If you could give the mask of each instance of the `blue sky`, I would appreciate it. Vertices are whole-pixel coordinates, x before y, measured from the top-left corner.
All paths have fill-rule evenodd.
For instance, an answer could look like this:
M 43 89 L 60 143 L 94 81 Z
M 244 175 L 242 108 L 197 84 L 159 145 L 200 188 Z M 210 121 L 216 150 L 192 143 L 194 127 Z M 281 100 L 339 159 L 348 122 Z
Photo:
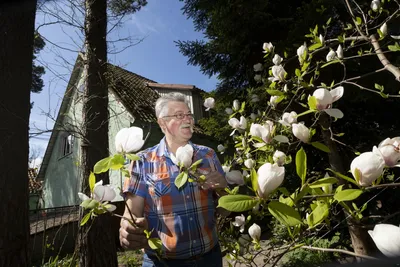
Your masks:
M 136 38 L 144 38 L 142 42 L 116 55 L 109 55 L 109 61 L 128 70 L 161 83 L 193 84 L 202 89 L 208 91 L 213 90 L 217 83 L 216 77 L 209 77 L 202 74 L 198 67 L 187 65 L 187 58 L 182 55 L 174 43 L 177 40 L 188 40 L 203 39 L 203 34 L 194 31 L 193 21 L 186 19 L 181 10 L 183 3 L 177 0 L 150 0 L 147 6 L 137 13 L 127 17 L 122 27 L 112 33 L 109 39 L 114 39 L 118 36 L 125 36 L 130 35 Z M 50 117 L 56 117 L 71 71 L 72 66 L 77 56 L 77 52 L 82 45 L 82 41 L 72 28 L 55 24 L 38 28 L 40 33 L 48 40 L 45 48 L 38 57 L 39 61 L 49 67 L 43 77 L 45 85 L 43 91 L 39 94 L 31 94 L 31 100 L 35 103 L 31 113 L 31 132 L 46 130 L 51 130 L 53 126 L 53 121 Z M 48 132 L 30 140 L 31 147 L 44 154 L 50 133 Z M 38 12 L 36 20 L 37 27 L 43 23 L 51 21 L 51 17 Z M 57 48 L 58 45 L 74 51 Z

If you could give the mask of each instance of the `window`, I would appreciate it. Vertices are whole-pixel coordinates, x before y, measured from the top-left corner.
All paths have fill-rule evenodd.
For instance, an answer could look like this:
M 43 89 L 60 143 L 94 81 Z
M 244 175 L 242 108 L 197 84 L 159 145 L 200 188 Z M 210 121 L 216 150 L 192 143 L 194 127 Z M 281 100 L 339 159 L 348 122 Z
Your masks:
M 70 134 L 63 136 L 62 141 L 62 145 L 61 149 L 62 153 L 62 156 L 65 156 L 71 153 L 72 153 L 73 143 L 73 136 Z

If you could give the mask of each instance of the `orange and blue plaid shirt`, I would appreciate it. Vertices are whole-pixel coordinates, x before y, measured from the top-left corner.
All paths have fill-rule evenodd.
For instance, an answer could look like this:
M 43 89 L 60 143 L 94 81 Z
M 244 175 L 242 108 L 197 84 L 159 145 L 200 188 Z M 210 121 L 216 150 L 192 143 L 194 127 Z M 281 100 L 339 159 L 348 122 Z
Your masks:
M 172 259 L 184 259 L 203 254 L 211 250 L 218 242 L 218 236 L 216 230 L 216 218 L 215 214 L 216 208 L 213 190 L 204 190 L 195 182 L 188 182 L 179 191 L 174 183 L 180 168 L 172 162 L 164 137 L 158 145 L 138 153 L 141 159 L 132 163 L 131 168 L 131 177 L 126 179 L 124 185 L 124 193 L 129 192 L 145 199 L 144 214 L 148 221 L 149 230 L 153 230 L 152 237 L 157 237 L 161 239 L 163 246 L 163 256 Z M 199 174 L 206 174 L 216 170 L 225 176 L 224 172 L 215 152 L 210 148 L 190 143 L 194 147 L 193 162 L 203 159 L 197 170 Z M 147 255 L 154 255 L 154 251 L 146 250 Z

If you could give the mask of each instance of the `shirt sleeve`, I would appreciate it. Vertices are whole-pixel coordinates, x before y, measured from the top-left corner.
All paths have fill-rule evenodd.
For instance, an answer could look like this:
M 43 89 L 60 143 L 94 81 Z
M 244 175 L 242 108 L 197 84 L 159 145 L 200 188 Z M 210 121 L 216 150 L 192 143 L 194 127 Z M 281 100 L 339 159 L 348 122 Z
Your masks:
M 146 197 L 147 193 L 147 188 L 145 178 L 144 165 L 144 157 L 141 157 L 141 159 L 132 162 L 129 169 L 130 175 L 130 177 L 126 177 L 124 183 L 123 189 L 123 193 L 124 195 L 128 192 L 132 193 L 134 195 L 140 196 L 144 198 Z

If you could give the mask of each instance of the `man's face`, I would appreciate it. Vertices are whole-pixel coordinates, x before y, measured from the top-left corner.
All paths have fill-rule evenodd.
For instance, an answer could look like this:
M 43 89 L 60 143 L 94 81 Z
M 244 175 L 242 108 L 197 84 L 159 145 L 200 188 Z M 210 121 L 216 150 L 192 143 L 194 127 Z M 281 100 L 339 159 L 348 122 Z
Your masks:
M 166 136 L 168 140 L 171 140 L 178 143 L 188 142 L 192 136 L 193 132 L 193 126 L 194 122 L 193 117 L 189 108 L 185 103 L 181 102 L 177 102 L 173 101 L 168 103 L 167 110 L 168 110 L 167 115 L 164 115 L 164 117 L 159 119 L 159 124 L 163 129 Z

